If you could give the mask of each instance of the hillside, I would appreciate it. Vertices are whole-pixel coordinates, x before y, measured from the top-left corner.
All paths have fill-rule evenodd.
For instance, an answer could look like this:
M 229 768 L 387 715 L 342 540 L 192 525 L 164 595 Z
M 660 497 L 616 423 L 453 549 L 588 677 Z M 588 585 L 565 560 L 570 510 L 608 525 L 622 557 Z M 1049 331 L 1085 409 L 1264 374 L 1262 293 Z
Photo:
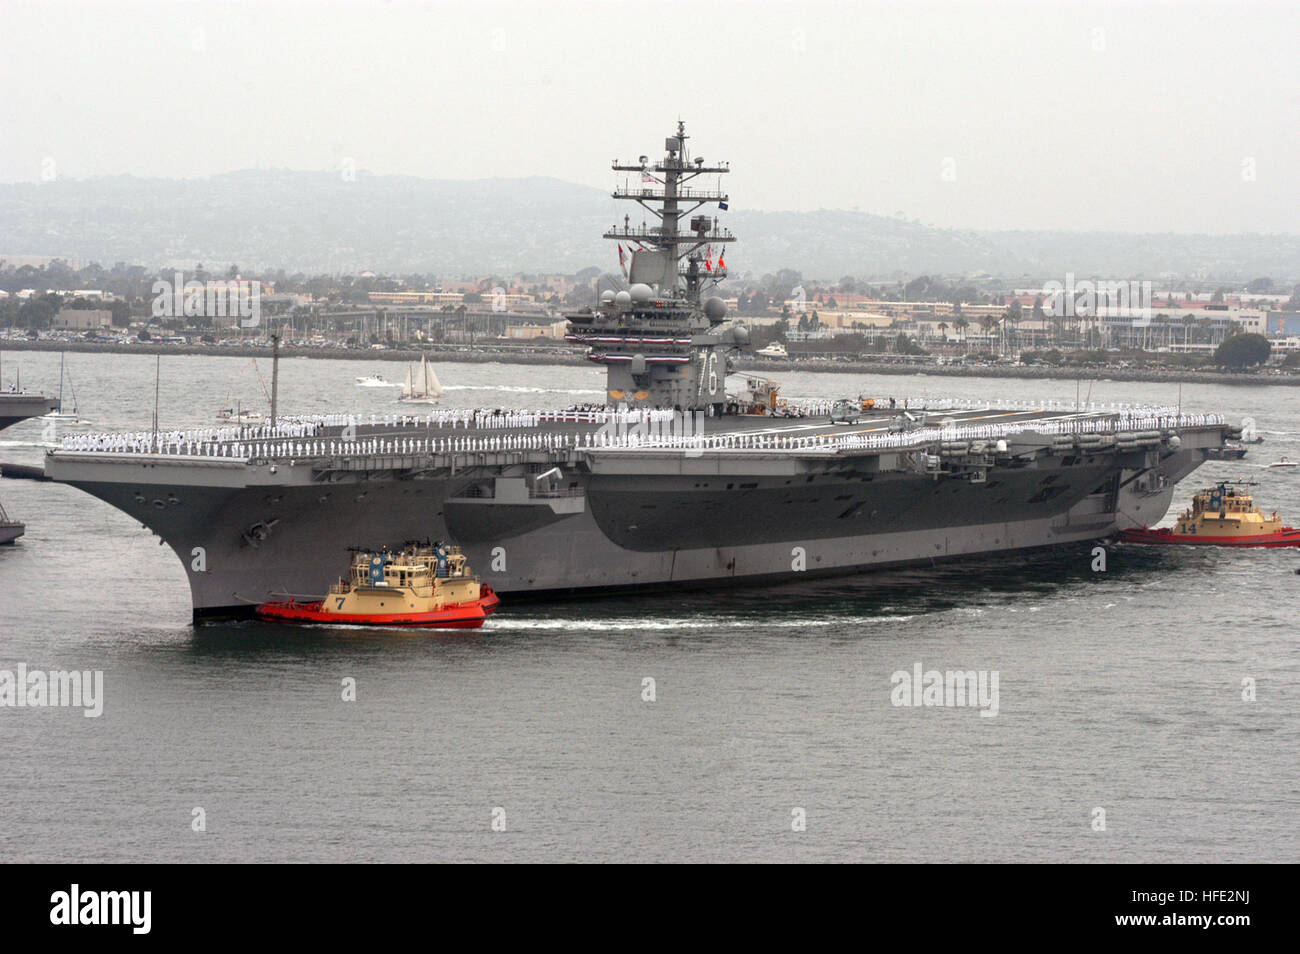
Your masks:
M 34 184 L 0 184 L 0 254 L 61 256 L 109 264 L 119 261 L 149 265 L 237 264 L 308 272 L 375 271 L 459 274 L 572 271 L 612 261 L 613 251 L 598 237 L 620 211 L 601 190 L 547 178 L 454 181 L 360 174 L 351 182 L 335 174 L 251 169 L 198 180 L 143 179 L 128 176 Z M 760 212 L 739 208 L 724 214 L 741 241 L 728 258 L 733 274 L 772 272 L 791 267 L 811 277 L 883 277 L 898 274 L 987 272 L 1006 277 L 1074 274 L 1119 278 L 1165 274 L 1242 281 L 1265 274 L 1279 281 L 1300 279 L 1300 236 L 1239 235 L 1230 236 L 1069 232 L 977 232 L 939 229 L 897 219 L 850 211 Z

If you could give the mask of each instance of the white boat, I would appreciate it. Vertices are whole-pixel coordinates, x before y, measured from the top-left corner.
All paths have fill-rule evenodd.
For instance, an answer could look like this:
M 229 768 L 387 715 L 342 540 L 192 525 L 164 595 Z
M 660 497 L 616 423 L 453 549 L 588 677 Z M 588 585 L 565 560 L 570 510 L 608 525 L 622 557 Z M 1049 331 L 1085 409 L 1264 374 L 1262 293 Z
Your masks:
M 432 367 L 427 361 L 427 357 L 422 355 L 418 374 L 413 377 L 411 368 L 408 366 L 405 380 L 398 401 L 405 403 L 437 404 L 442 394 L 442 388 Z
M 216 420 L 226 422 L 234 421 L 241 423 L 249 423 L 259 419 L 258 414 L 252 410 L 242 408 L 240 402 L 230 403 L 231 392 L 228 391 L 224 406 L 216 410 Z
M 774 341 L 756 352 L 757 356 L 772 358 L 788 358 L 788 353 L 784 345 L 778 341 Z
M 1267 467 L 1272 468 L 1293 468 L 1300 466 L 1300 462 L 1293 461 L 1285 457 L 1283 457 L 1278 460 L 1268 464 Z
M 218 421 L 229 423 L 250 424 L 261 424 L 269 420 L 269 416 L 255 410 L 243 408 L 241 401 L 230 402 L 233 390 L 229 389 L 222 406 L 215 411 L 215 416 Z M 271 395 L 260 372 L 256 359 L 250 359 L 250 363 L 253 368 L 269 409 L 271 402 Z
M 356 385 L 360 387 L 396 387 L 397 383 L 388 382 L 380 375 L 375 375 L 356 377 L 355 380 Z
M 83 420 L 77 412 L 77 404 L 75 388 L 72 384 L 70 374 L 67 375 L 68 384 L 72 397 L 73 408 L 71 412 L 65 412 L 63 404 L 63 397 L 65 370 L 65 352 L 60 352 L 60 375 L 59 404 L 57 409 L 42 416 L 41 420 L 53 423 L 82 424 L 89 424 L 90 422 Z

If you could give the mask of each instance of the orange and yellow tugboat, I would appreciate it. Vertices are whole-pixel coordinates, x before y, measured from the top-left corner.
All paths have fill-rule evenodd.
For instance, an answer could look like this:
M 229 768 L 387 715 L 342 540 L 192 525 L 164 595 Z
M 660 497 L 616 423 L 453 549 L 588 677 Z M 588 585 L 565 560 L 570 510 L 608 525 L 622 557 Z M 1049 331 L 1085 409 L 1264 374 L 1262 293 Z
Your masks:
M 490 587 L 477 580 L 459 547 L 438 543 L 431 545 L 409 545 L 398 551 L 355 551 L 348 580 L 340 579 L 323 600 L 300 602 L 295 599 L 258 604 L 256 614 L 262 619 L 298 623 L 449 628 L 479 628 L 500 602 Z
M 1119 541 L 1129 543 L 1167 545 L 1203 545 L 1227 547 L 1300 547 L 1300 528 L 1286 527 L 1276 512 L 1266 517 L 1255 507 L 1252 495 L 1243 489 L 1243 484 L 1232 485 L 1226 482 L 1199 492 L 1193 498 L 1192 507 L 1181 515 L 1173 528 L 1154 529 L 1134 528 L 1121 531 Z

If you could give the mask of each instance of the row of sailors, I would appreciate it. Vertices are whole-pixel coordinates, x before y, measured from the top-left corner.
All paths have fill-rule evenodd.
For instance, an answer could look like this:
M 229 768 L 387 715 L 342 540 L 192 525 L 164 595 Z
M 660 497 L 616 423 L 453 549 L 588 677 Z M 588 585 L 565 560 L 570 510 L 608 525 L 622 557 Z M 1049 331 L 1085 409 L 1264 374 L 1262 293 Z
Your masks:
M 69 450 L 147 450 L 150 446 L 195 445 L 214 443 L 270 441 L 315 437 L 326 427 L 364 426 L 365 422 L 359 415 L 313 415 L 281 418 L 276 425 L 206 427 L 155 433 L 149 432 L 110 434 L 72 435 L 63 438 L 62 447 Z M 422 418 L 404 415 L 370 416 L 370 426 L 408 427 L 417 426 L 487 429 L 508 428 L 534 428 L 546 421 L 566 419 L 564 412 L 467 409 L 436 411 Z M 670 420 L 675 415 L 670 411 L 628 410 L 607 410 L 602 414 L 587 413 L 591 422 L 638 423 L 644 421 Z
M 280 417 L 277 426 L 245 427 L 240 430 L 247 436 L 254 438 L 289 437 L 318 433 L 322 427 L 370 426 L 375 427 L 422 427 L 466 429 L 531 428 L 547 421 L 571 419 L 579 415 L 602 422 L 634 423 L 642 420 L 667 419 L 673 416 L 672 410 L 613 408 L 602 405 L 577 405 L 561 411 L 541 409 L 496 408 L 436 409 L 423 416 L 403 415 L 370 415 L 338 414 Z
M 1177 406 L 1153 405 L 1140 405 L 1124 403 L 1053 400 L 1010 400 L 976 401 L 960 399 L 948 401 L 911 401 L 909 405 L 912 409 L 980 409 L 1071 412 L 1078 413 L 1114 413 L 1124 417 L 1143 417 L 1170 416 L 1178 413 Z
M 1054 400 L 1012 400 L 976 401 L 968 399 L 937 398 L 909 399 L 898 402 L 892 398 L 889 406 L 913 410 L 962 410 L 991 409 L 1011 411 L 1050 411 L 1084 413 L 1113 413 L 1128 417 L 1170 416 L 1177 413 L 1178 409 L 1172 406 L 1146 406 L 1121 403 L 1058 401 Z M 843 401 L 800 399 L 789 399 L 785 405 L 789 411 L 798 411 L 805 416 L 830 416 Z
M 364 423 L 360 415 L 330 415 L 281 417 L 276 425 L 206 427 L 160 432 L 132 432 L 109 434 L 70 435 L 63 438 L 61 447 L 70 450 L 147 452 L 151 447 L 219 443 L 270 441 L 318 436 L 324 427 L 358 426 Z M 488 416 L 490 412 L 445 412 L 438 415 L 438 424 L 471 426 L 477 416 Z M 387 416 L 381 419 L 372 414 L 371 425 L 410 426 L 422 423 L 419 418 L 408 416 Z M 423 423 L 435 423 L 431 414 Z M 526 426 L 522 421 L 517 426 Z
M 99 445 L 82 438 L 74 439 L 68 450 L 172 455 L 239 460 L 265 459 L 297 459 L 381 455 L 410 455 L 494 452 L 517 450 L 552 450 L 654 447 L 716 449 L 742 448 L 757 449 L 792 449 L 839 446 L 846 442 L 838 434 L 828 439 L 761 434 L 728 434 L 705 437 L 659 436 L 634 432 L 622 435 L 597 432 L 580 435 L 554 433 L 541 435 L 516 435 L 470 438 L 376 438 L 359 441 L 283 441 L 249 444 L 238 442 L 227 443 L 151 442 L 149 434 L 144 440 L 122 439 Z M 881 435 L 889 446 L 901 446 L 899 435 Z
M 850 447 L 902 447 L 941 441 L 1007 437 L 1027 430 L 1042 434 L 1108 433 L 1124 428 L 1155 430 L 1175 427 L 1223 424 L 1221 415 L 1183 415 L 1168 417 L 1117 420 L 1095 419 L 1007 424 L 957 425 L 921 428 L 902 434 L 796 436 L 760 433 L 740 433 L 708 435 L 634 431 L 620 434 L 603 430 L 576 435 L 555 433 L 513 434 L 471 438 L 374 438 L 358 441 L 322 440 L 213 443 L 170 438 L 167 434 L 159 444 L 149 432 L 130 435 L 76 435 L 64 439 L 66 450 L 126 453 L 155 453 L 239 459 L 265 458 L 301 458 L 385 454 L 431 454 L 502 451 L 656 447 L 702 449 L 738 448 L 767 450 Z
M 211 428 L 193 431 L 151 432 L 133 432 L 65 435 L 61 440 L 61 449 L 69 451 L 119 453 L 169 453 L 167 449 L 182 446 L 198 447 L 204 445 L 217 446 L 226 445 L 241 438 L 238 428 Z
M 241 441 L 266 440 L 281 438 L 314 436 L 320 428 L 316 425 L 294 425 L 280 428 L 204 428 L 158 432 L 131 432 L 65 435 L 61 441 L 61 449 L 77 451 L 136 452 L 140 453 L 159 452 L 157 448 L 228 444 Z
M 576 405 L 563 410 L 506 408 L 445 409 L 434 410 L 422 417 L 403 415 L 370 415 L 368 424 L 373 427 L 404 427 L 415 426 L 475 429 L 534 428 L 545 422 L 581 419 L 596 422 L 634 423 L 644 420 L 670 419 L 674 414 L 672 410 L 613 408 L 603 405 Z M 326 424 L 365 425 L 366 421 L 359 415 L 343 415 L 341 421 L 329 420 Z
M 1098 419 L 1086 418 L 1061 421 L 1041 422 L 1030 421 L 1003 427 L 1015 430 L 1032 430 L 1036 432 L 1050 434 L 1103 433 L 1132 430 L 1153 430 L 1171 428 L 1205 426 L 1218 426 L 1226 423 L 1224 416 L 1219 414 L 1178 414 L 1175 408 L 1168 408 L 1169 414 L 1141 416 L 1120 416 L 1114 419 Z
M 1119 405 L 1118 415 L 1122 419 L 1134 418 L 1177 417 L 1181 415 L 1181 408 L 1175 405 L 1141 406 Z
M 375 427 L 422 426 L 476 429 L 534 427 L 543 422 L 581 417 L 599 422 L 634 423 L 644 420 L 670 419 L 676 412 L 668 409 L 613 408 L 602 404 L 576 404 L 562 411 L 523 409 L 437 409 L 422 418 L 405 415 L 370 415 L 368 423 Z M 1179 411 L 1175 406 L 1148 406 L 1119 403 L 1035 400 L 978 401 L 956 398 L 905 399 L 903 407 L 919 410 L 944 410 L 990 408 L 1009 410 L 1028 410 L 1115 413 L 1128 417 L 1172 416 Z M 305 424 L 316 423 L 328 426 L 364 425 L 368 422 L 359 415 L 317 415 L 281 419 Z M 838 401 L 826 399 L 792 399 L 786 405 L 810 416 L 826 416 L 832 413 Z
M 636 432 L 621 434 L 597 432 L 579 435 L 552 433 L 533 435 L 526 434 L 471 438 L 375 438 L 358 441 L 338 440 L 210 443 L 166 440 L 156 443 L 151 435 L 115 435 L 106 441 L 80 436 L 65 439 L 64 449 L 74 451 L 179 455 L 194 457 L 245 460 L 256 458 L 280 459 L 343 456 L 434 454 L 523 450 L 549 450 L 655 447 L 788 449 L 837 445 L 841 440 L 756 434 L 730 434 L 705 437 L 644 434 Z
M 269 441 L 317 437 L 324 427 L 354 426 L 365 423 L 359 416 L 331 414 L 281 418 L 276 425 L 216 427 L 169 431 L 156 435 L 151 432 L 68 436 L 63 439 L 63 449 L 85 451 L 123 451 L 146 452 L 151 446 L 195 446 L 213 443 Z M 371 426 L 410 426 L 419 425 L 484 429 L 503 428 L 534 428 L 547 421 L 574 419 L 576 411 L 592 423 L 638 424 L 673 420 L 676 412 L 663 410 L 613 409 L 592 406 L 563 412 L 549 412 L 524 410 L 440 409 L 422 418 L 404 415 L 370 416 Z M 1211 416 L 1180 415 L 1176 406 L 1140 407 L 1120 404 L 1110 406 L 1119 416 L 1123 427 L 1132 429 L 1134 419 L 1172 421 L 1154 426 L 1179 426 L 1178 421 L 1190 423 L 1222 423 L 1222 419 Z M 829 415 L 835 402 L 804 402 L 791 404 L 808 415 Z M 1108 428 L 1107 424 L 1083 421 L 1070 423 L 1077 433 Z M 962 405 L 970 402 L 929 402 L 930 407 Z M 1079 408 L 1105 411 L 1107 406 L 1084 403 Z M 1030 402 L 1011 402 L 998 407 L 1028 406 Z M 1052 402 L 1038 402 L 1037 407 L 1051 409 Z
M 671 420 L 676 412 L 670 410 L 656 409 L 598 408 L 577 407 L 559 411 L 541 411 L 510 409 L 478 413 L 470 426 L 480 429 L 509 428 L 533 428 L 544 422 L 574 421 L 592 423 L 616 423 L 633 424 L 642 422 Z

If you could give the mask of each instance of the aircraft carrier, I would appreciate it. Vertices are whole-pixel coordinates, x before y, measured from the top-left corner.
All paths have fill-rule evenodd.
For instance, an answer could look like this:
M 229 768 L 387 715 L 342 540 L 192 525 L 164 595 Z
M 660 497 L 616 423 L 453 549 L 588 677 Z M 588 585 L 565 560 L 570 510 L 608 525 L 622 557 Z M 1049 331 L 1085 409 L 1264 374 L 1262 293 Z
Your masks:
M 831 409 L 784 400 L 772 383 L 748 377 L 741 397 L 728 384 L 729 361 L 749 340 L 713 290 L 726 277 L 725 248 L 734 238 L 706 208 L 727 209 L 727 193 L 702 184 L 730 170 L 692 155 L 680 123 L 659 157 L 612 163 L 624 183 L 612 195 L 644 210 L 649 222 L 634 225 L 629 214 L 604 234 L 618 244 L 623 273 L 601 279 L 593 306 L 569 317 L 569 338 L 608 371 L 605 408 L 509 412 L 440 409 L 421 416 L 276 418 L 274 425 L 73 436 L 46 458 L 46 473 L 133 516 L 175 551 L 188 572 L 195 618 L 244 614 L 256 603 L 285 595 L 319 595 L 348 563 L 347 547 L 395 545 L 410 539 L 438 538 L 460 545 L 481 577 L 506 597 L 698 586 L 793 579 L 1079 543 L 1159 521 L 1169 508 L 1174 485 L 1237 433 L 1217 415 L 1183 415 L 1175 408 L 1120 408 L 1106 412 L 1053 404 L 999 408 L 972 405 L 879 410 L 855 402 Z
M 57 401 L 44 395 L 15 391 L 0 393 L 0 430 L 32 417 L 40 416 L 56 409 L 58 405 Z M 25 524 L 10 517 L 0 504 L 0 545 L 12 544 L 25 533 Z
M 0 431 L 26 419 L 44 415 L 58 408 L 58 400 L 44 395 L 13 391 L 0 393 Z

